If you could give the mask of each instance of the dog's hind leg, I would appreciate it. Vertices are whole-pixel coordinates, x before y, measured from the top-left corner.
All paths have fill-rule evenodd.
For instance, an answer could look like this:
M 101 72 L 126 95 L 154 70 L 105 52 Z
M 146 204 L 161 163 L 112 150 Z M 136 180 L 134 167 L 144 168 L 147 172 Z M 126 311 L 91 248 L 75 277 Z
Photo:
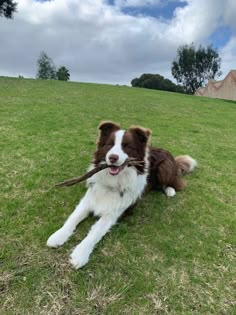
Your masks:
M 166 187 L 164 190 L 165 193 L 167 197 L 171 197 L 175 196 L 176 192 L 174 188 L 172 187 Z
M 118 218 L 111 217 L 105 216 L 107 217 L 101 217 L 92 227 L 87 236 L 80 244 L 76 246 L 72 253 L 70 257 L 70 261 L 73 266 L 73 267 L 77 269 L 82 267 L 88 262 L 90 254 L 91 254 L 95 246 L 110 229 L 116 222 Z
M 77 225 L 88 216 L 90 211 L 89 202 L 88 192 L 87 192 L 83 199 L 80 202 L 61 228 L 51 235 L 47 241 L 47 246 L 52 247 L 57 247 L 63 245 L 69 238 L 73 233 L 76 228 Z

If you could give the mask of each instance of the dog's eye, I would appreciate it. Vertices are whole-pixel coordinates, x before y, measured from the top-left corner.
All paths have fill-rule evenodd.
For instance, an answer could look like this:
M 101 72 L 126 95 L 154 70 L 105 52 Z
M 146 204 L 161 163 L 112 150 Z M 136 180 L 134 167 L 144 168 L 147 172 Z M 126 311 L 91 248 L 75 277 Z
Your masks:
M 111 148 L 114 144 L 115 143 L 104 143 L 102 147 L 107 149 Z
M 132 150 L 136 150 L 135 146 L 133 144 L 129 143 L 124 143 L 123 145 L 123 149 Z

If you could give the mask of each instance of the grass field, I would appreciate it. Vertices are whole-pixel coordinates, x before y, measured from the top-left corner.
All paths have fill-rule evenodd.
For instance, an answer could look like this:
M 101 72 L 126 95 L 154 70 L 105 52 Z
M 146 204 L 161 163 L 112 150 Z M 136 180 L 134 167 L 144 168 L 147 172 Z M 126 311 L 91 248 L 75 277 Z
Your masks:
M 94 314 L 236 314 L 235 259 L 236 154 L 236 102 L 232 102 L 128 87 L 4 78 L 0 78 L 0 178 L 0 314 L 47 314 L 73 315 Z M 146 195 L 135 209 L 133 216 L 126 217 L 98 244 L 89 262 L 82 270 L 74 271 L 68 263 L 68 257 L 73 247 L 84 238 L 95 218 L 82 222 L 74 236 L 62 248 L 54 250 L 46 247 L 46 241 L 50 234 L 60 227 L 85 192 L 84 184 L 54 190 L 53 185 L 62 180 L 84 174 L 94 151 L 97 134 L 97 126 L 101 120 L 114 120 L 126 128 L 134 124 L 150 128 L 152 132 L 152 145 L 166 148 L 175 155 L 188 154 L 198 160 L 199 168 L 186 178 L 188 187 L 171 199 L 157 192 Z

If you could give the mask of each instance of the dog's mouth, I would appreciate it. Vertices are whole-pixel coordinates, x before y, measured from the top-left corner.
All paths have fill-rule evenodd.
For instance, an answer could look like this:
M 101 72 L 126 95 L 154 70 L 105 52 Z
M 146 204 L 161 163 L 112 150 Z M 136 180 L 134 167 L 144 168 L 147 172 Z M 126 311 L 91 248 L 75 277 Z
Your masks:
M 109 166 L 108 171 L 109 169 L 109 174 L 113 176 L 116 176 L 117 175 L 124 169 L 125 165 L 125 164 L 120 165 L 122 166 L 115 166 L 113 165 Z

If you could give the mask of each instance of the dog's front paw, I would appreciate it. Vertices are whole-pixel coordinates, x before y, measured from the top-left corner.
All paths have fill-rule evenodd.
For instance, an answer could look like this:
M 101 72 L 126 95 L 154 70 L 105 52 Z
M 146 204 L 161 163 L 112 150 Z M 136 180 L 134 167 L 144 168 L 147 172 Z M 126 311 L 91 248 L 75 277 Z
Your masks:
M 50 236 L 47 241 L 47 246 L 50 247 L 54 247 L 52 248 L 58 247 L 62 245 L 66 242 L 70 235 L 62 228 L 61 228 Z
M 84 266 L 89 260 L 89 254 L 90 254 L 88 250 L 82 246 L 80 245 L 78 245 L 74 250 L 70 256 L 70 262 L 72 266 L 76 269 L 78 269 Z

